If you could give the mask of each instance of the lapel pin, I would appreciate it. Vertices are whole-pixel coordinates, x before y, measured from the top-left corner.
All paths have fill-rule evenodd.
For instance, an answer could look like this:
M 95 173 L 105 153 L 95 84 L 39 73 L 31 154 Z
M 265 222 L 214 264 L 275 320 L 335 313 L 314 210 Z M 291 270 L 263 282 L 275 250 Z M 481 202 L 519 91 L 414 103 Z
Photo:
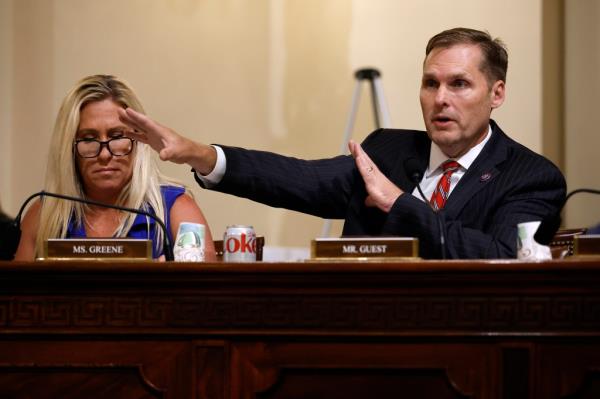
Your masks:
M 485 182 L 489 180 L 492 176 L 493 175 L 489 172 L 487 172 L 482 175 L 481 174 L 480 180 L 481 182 Z

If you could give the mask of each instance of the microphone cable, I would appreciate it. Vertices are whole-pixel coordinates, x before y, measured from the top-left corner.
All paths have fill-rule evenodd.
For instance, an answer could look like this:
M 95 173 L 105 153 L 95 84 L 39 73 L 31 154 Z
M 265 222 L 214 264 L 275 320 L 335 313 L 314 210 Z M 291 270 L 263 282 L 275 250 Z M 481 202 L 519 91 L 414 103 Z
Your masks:
M 33 199 L 39 196 L 43 197 L 45 196 L 67 200 L 118 210 L 144 215 L 156 221 L 163 231 L 163 243 L 165 259 L 168 261 L 173 261 L 174 259 L 173 251 L 166 227 L 163 221 L 157 216 L 145 211 L 131 208 L 108 204 L 102 202 L 54 193 L 44 191 L 40 191 L 31 195 L 25 200 L 18 213 L 13 223 L 13 228 L 17 229 L 18 235 L 20 238 L 21 229 L 20 231 L 21 218 L 27 204 Z

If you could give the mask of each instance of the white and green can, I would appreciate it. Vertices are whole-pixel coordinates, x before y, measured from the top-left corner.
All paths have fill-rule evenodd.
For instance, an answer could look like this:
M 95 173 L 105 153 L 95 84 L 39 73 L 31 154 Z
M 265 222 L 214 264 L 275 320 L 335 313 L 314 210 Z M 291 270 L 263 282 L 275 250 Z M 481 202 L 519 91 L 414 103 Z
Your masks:
M 205 260 L 205 226 L 202 224 L 186 222 L 180 223 L 174 247 L 174 257 L 175 261 L 188 262 L 200 262 Z

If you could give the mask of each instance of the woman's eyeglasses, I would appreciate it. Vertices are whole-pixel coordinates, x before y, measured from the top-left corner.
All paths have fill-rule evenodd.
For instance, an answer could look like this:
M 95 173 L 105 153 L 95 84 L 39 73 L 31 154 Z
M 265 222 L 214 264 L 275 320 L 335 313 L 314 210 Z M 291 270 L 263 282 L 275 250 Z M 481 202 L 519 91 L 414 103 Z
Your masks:
M 86 138 L 75 140 L 74 146 L 75 146 L 77 154 L 83 158 L 94 158 L 98 156 L 105 145 L 112 156 L 124 156 L 129 154 L 133 149 L 134 140 L 127 137 L 115 137 L 105 141 L 100 141 L 96 139 Z

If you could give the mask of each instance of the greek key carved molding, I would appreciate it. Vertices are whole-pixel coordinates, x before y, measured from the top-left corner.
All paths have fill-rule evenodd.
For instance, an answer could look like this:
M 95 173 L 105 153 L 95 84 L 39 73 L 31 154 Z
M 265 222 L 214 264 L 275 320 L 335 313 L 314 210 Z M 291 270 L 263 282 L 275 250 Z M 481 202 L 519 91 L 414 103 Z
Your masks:
M 46 297 L 24 296 L 0 297 L 0 327 L 6 329 L 27 327 L 46 328 L 140 328 L 153 327 L 178 329 L 185 328 L 214 329 L 289 329 L 322 330 L 351 329 L 358 331 L 389 330 L 394 331 L 427 330 L 464 331 L 490 330 L 509 331 L 559 331 L 563 329 L 589 331 L 600 330 L 600 296 L 463 296 L 459 297 L 445 296 L 416 297 L 412 296 L 374 295 L 348 297 L 308 295 L 238 296 L 198 296 L 181 298 L 145 296 L 127 297 L 80 296 Z

